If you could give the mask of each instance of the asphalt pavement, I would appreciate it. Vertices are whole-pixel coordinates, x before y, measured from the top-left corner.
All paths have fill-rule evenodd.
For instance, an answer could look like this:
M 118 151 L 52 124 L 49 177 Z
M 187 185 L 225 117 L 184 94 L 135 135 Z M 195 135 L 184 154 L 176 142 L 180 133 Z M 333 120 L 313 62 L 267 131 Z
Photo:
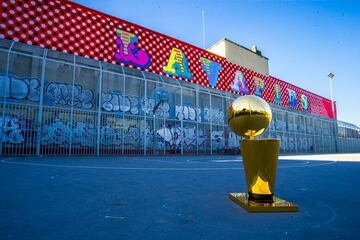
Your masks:
M 189 239 L 354 239 L 360 239 L 360 166 L 358 153 L 346 161 L 341 155 L 323 158 L 309 159 L 310 154 L 294 160 L 294 156 L 282 156 L 279 162 L 276 184 L 276 195 L 299 206 L 299 212 L 285 213 L 249 213 L 227 198 L 229 192 L 246 192 L 245 178 L 241 157 L 225 155 L 217 156 L 172 156 L 154 157 L 134 156 L 122 157 L 114 156 L 0 157 L 0 239 L 44 239 L 48 240 L 63 239 Z

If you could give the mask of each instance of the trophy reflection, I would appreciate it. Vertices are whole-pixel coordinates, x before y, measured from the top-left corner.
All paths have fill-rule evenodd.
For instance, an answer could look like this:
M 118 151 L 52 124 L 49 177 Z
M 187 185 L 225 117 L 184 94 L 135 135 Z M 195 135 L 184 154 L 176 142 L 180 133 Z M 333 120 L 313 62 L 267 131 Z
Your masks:
M 240 141 L 248 193 L 230 193 L 229 198 L 245 209 L 250 212 L 288 211 L 297 211 L 298 207 L 293 204 L 274 196 L 277 167 L 280 144 L 281 139 L 255 139 L 255 137 L 260 135 L 267 129 L 271 122 L 272 118 L 272 113 L 270 107 L 266 101 L 259 97 L 249 95 L 242 96 L 233 101 L 229 107 L 227 114 L 229 126 L 234 133 L 246 139 Z

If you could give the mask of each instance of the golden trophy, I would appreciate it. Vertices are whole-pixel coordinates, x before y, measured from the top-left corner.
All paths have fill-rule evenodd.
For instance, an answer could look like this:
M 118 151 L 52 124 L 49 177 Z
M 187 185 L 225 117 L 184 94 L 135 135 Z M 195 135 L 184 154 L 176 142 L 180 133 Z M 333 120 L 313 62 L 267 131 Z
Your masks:
M 280 144 L 281 139 L 253 139 L 260 135 L 267 129 L 271 122 L 272 118 L 272 113 L 269 104 L 261 98 L 256 96 L 248 95 L 242 96 L 233 101 L 228 110 L 227 115 L 229 126 L 234 133 L 245 138 L 245 140 L 241 140 L 240 143 L 242 153 L 248 193 L 230 193 L 229 198 L 249 212 L 279 212 L 298 211 L 298 206 L 274 196 L 275 182 Z

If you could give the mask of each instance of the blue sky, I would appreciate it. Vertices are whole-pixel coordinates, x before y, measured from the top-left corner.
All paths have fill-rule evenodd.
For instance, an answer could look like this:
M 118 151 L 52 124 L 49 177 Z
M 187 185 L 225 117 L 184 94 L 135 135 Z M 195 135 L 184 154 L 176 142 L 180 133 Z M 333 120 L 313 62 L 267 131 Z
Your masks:
M 242 45 L 249 48 L 255 43 L 263 55 L 269 58 L 269 66 L 271 75 L 330 99 L 329 81 L 326 74 L 330 71 L 335 73 L 333 84 L 334 96 L 338 109 L 338 119 L 360 125 L 360 1 L 263 1 L 219 0 L 150 1 L 144 0 L 133 1 L 113 0 L 74 0 L 76 2 L 131 22 L 138 24 L 202 48 L 202 19 L 201 10 L 205 9 L 206 47 L 208 47 L 225 37 Z

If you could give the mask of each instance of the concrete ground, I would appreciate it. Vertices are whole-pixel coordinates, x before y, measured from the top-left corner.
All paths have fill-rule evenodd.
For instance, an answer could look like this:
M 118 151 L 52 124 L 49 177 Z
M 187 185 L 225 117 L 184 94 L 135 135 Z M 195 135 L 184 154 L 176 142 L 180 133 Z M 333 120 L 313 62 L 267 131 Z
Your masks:
M 234 239 L 360 239 L 360 154 L 350 156 L 346 155 L 297 156 L 297 160 L 287 161 L 295 156 L 282 156 L 279 163 L 276 187 L 276 195 L 298 205 L 301 211 L 293 213 L 248 213 L 227 198 L 228 193 L 246 191 L 245 180 L 241 157 L 235 156 L 211 156 L 121 157 L 22 157 L 0 157 L 0 239 L 52 239 L 87 239 Z

